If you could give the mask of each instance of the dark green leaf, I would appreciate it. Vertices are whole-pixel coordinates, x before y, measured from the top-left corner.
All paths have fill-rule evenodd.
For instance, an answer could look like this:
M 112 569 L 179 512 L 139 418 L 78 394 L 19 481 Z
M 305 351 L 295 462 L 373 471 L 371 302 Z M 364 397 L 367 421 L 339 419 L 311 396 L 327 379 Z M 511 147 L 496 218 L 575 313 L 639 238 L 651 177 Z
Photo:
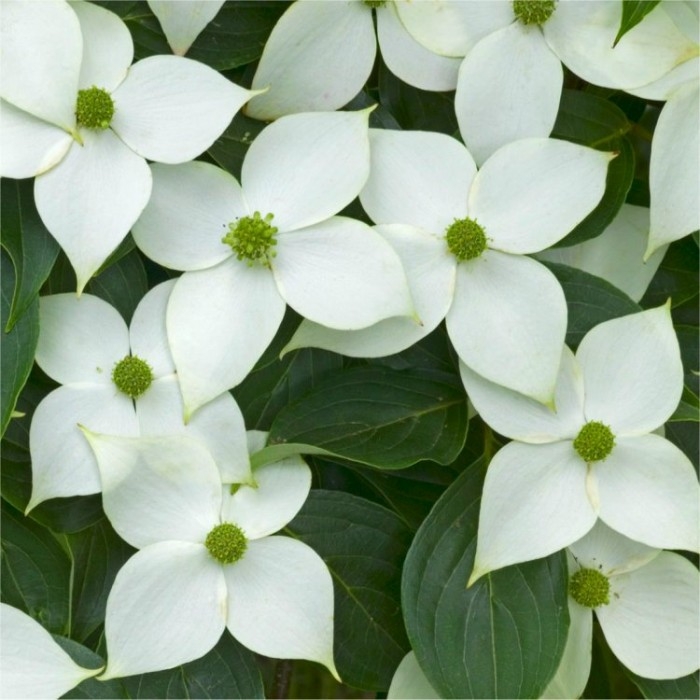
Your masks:
M 284 443 L 301 443 L 323 448 L 335 456 L 384 469 L 402 469 L 426 458 L 447 465 L 458 455 L 464 443 L 468 424 L 466 398 L 460 381 L 455 375 L 431 370 L 412 370 L 399 371 L 384 367 L 354 367 L 336 373 L 297 401 L 288 405 L 278 413 L 270 429 L 269 444 Z
M 659 4 L 660 0 L 622 0 L 622 15 L 619 30 L 614 40 L 613 47 L 616 46 L 624 35 L 643 20 L 646 15 L 648 14 Z
M 670 296 L 672 303 L 672 307 L 675 308 L 696 297 L 699 293 L 698 282 L 698 252 L 696 244 L 689 236 L 672 244 L 664 257 L 641 302 L 643 308 L 647 308 L 663 305 Z
M 676 699 L 680 700 L 684 699 L 700 697 L 700 684 L 698 671 L 692 674 L 677 679 L 663 680 L 655 680 L 643 678 L 628 671 L 629 676 L 642 693 L 644 698 L 653 699 Z
M 242 164 L 248 149 L 255 138 L 266 125 L 264 121 L 254 120 L 239 112 L 234 118 L 230 125 L 226 130 L 208 150 L 208 154 L 216 164 L 231 174 L 240 182 Z
M 298 516 L 286 527 L 287 531 L 313 548 L 325 561 L 334 579 L 335 603 L 334 655 L 339 674 L 345 683 L 368 690 L 386 690 L 397 665 L 409 649 L 400 613 L 400 586 L 401 566 L 410 542 L 410 532 L 394 514 L 382 507 L 347 493 L 332 491 L 313 490 Z
M 687 421 L 696 422 L 700 422 L 700 401 L 697 395 L 690 389 L 686 386 L 684 386 L 682 397 L 678 407 L 669 420 L 672 422 L 683 422 Z
M 566 560 L 561 552 L 544 559 L 506 568 L 486 575 L 467 590 L 466 583 L 473 568 L 481 490 L 485 471 L 482 461 L 471 465 L 444 493 L 418 531 L 405 561 L 402 585 L 402 598 L 405 622 L 412 647 L 424 672 L 435 689 L 445 698 L 512 698 L 539 697 L 554 673 L 563 652 L 568 630 L 567 585 Z

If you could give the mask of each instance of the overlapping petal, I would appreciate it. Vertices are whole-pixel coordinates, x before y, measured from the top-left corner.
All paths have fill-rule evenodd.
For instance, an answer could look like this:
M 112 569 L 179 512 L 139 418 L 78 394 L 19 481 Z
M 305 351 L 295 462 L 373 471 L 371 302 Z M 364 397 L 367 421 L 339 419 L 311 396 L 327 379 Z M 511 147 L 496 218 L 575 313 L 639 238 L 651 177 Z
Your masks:
M 180 0 L 174 3 L 169 0 L 148 0 L 148 5 L 158 19 L 173 52 L 178 55 L 184 55 L 207 24 L 212 21 L 224 4 L 224 0 Z

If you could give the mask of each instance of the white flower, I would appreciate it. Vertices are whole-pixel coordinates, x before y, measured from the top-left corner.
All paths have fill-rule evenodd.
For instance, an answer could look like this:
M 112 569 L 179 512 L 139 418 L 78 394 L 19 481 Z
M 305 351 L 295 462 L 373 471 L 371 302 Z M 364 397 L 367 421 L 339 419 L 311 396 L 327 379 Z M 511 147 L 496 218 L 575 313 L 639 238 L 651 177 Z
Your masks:
M 572 544 L 590 531 L 599 519 L 619 533 L 652 547 L 698 551 L 698 479 L 691 462 L 675 445 L 652 432 L 664 423 L 675 410 L 682 392 L 684 374 L 668 305 L 605 322 L 586 333 L 575 355 L 565 347 L 556 392 L 556 413 L 537 403 L 484 380 L 462 364 L 461 374 L 470 399 L 485 422 L 498 432 L 514 440 L 496 453 L 488 468 L 482 496 L 475 563 L 470 583 L 494 569 L 543 557 Z
M 390 685 L 387 696 L 388 700 L 429 699 L 440 699 L 440 695 L 435 691 L 420 667 L 413 651 L 405 655 L 395 672 Z
M 171 0 L 148 0 L 148 5 L 159 21 L 170 46 L 175 54 L 184 56 L 194 41 L 201 32 L 214 18 L 224 4 L 224 0 L 179 0 L 175 2 Z
M 165 308 L 175 281 L 168 281 L 157 286 L 146 294 L 136 309 L 129 329 L 119 313 L 110 304 L 90 295 L 59 294 L 40 298 L 40 333 L 35 361 L 50 377 L 63 384 L 45 397 L 37 407 L 30 428 L 30 449 L 32 458 L 33 488 L 27 511 L 49 498 L 97 493 L 101 491 L 99 475 L 93 455 L 77 425 L 87 426 L 90 430 L 118 435 L 163 435 L 185 433 L 204 441 L 214 455 L 225 482 L 242 482 L 250 480 L 250 466 L 246 447 L 244 422 L 238 406 L 230 394 L 223 394 L 202 409 L 187 426 L 182 422 L 183 406 L 165 331 Z
M 266 128 L 251 145 L 242 167 L 242 186 L 227 172 L 200 161 L 176 167 L 153 165 L 154 188 L 152 198 L 132 232 L 139 248 L 147 255 L 166 267 L 187 270 L 176 283 L 167 311 L 168 335 L 188 415 L 244 378 L 268 346 L 279 328 L 287 303 L 304 317 L 334 328 L 351 329 L 365 327 L 390 316 L 415 314 L 400 260 L 389 244 L 362 222 L 334 215 L 357 196 L 369 174 L 368 111 L 360 112 L 312 113 L 284 117 Z
M 292 5 L 277 22 L 266 44 L 253 80 L 253 89 L 270 88 L 268 92 L 253 99 L 245 110 L 247 115 L 257 119 L 271 120 L 295 112 L 336 110 L 351 101 L 364 87 L 374 64 L 378 39 L 384 61 L 390 70 L 405 82 L 425 90 L 453 90 L 456 84 L 459 60 L 436 55 L 419 44 L 404 28 L 396 13 L 396 2 L 392 0 L 354 0 L 335 2 L 324 0 L 300 0 Z M 376 8 L 377 34 L 375 38 L 372 8 Z
M 1 175 L 16 178 L 35 176 L 35 202 L 43 222 L 62 247 L 75 270 L 79 292 L 130 229 L 147 202 L 151 191 L 151 175 L 145 159 L 173 164 L 190 160 L 210 146 L 254 92 L 238 87 L 207 66 L 185 58 L 173 56 L 152 56 L 130 66 L 133 56 L 133 42 L 125 23 L 113 13 L 86 1 L 67 4 L 61 0 L 9 0 L 2 5 L 2 57 L 3 69 L 0 141 L 3 156 Z
M 105 629 L 108 663 L 102 679 L 167 669 L 202 656 L 214 646 L 226 627 L 241 643 L 257 653 L 276 658 L 302 658 L 322 662 L 337 677 L 333 659 L 333 584 L 325 563 L 310 547 L 295 539 L 273 535 L 296 515 L 308 496 L 312 473 L 300 457 L 292 457 L 254 469 L 255 486 L 242 485 L 234 494 L 222 484 L 214 461 L 202 445 L 184 436 L 137 439 L 85 433 L 97 457 L 103 485 L 103 504 L 107 515 L 118 534 L 140 550 L 119 570 L 107 602 Z M 253 432 L 250 437 L 250 452 L 262 449 L 266 435 Z
M 100 673 L 103 669 L 87 669 L 77 665 L 42 626 L 32 618 L 18 609 L 4 603 L 0 603 L 0 697 L 7 699 L 16 698 L 36 698 L 40 700 L 60 697 L 84 680 Z
M 670 679 L 685 676 L 697 670 L 700 663 L 699 597 L 698 593 L 700 582 L 697 567 L 680 555 L 651 548 L 628 539 L 598 522 L 587 535 L 568 548 L 570 625 L 567 643 L 559 668 L 542 697 L 547 698 L 577 698 L 582 694 L 590 673 L 593 611 L 597 617 L 608 644 L 619 660 L 634 673 L 650 679 Z

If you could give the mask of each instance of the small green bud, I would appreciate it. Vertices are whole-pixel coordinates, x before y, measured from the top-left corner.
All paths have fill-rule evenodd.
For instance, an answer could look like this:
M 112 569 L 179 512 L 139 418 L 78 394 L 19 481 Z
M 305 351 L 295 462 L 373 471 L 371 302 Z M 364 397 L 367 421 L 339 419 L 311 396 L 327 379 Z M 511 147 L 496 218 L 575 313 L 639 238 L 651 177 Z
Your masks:
M 115 364 L 112 373 L 112 379 L 114 383 L 121 392 L 134 399 L 142 395 L 150 386 L 153 380 L 153 373 L 151 367 L 147 362 L 136 356 L 128 355 Z
M 216 526 L 208 533 L 205 541 L 205 545 L 211 556 L 221 563 L 226 564 L 234 563 L 242 558 L 247 548 L 247 539 L 241 528 L 234 524 L 226 522 Z
M 555 0 L 514 0 L 513 5 L 513 10 L 516 17 L 520 22 L 526 25 L 534 24 L 541 25 L 545 23 L 551 16 L 555 9 Z
M 573 443 L 573 447 L 586 463 L 604 460 L 611 453 L 615 443 L 615 437 L 609 427 L 598 421 L 590 421 L 583 426 Z
M 77 122 L 81 126 L 92 129 L 108 129 L 115 112 L 114 103 L 109 93 L 103 89 L 93 86 L 91 88 L 79 90 L 75 111 Z
M 381 7 L 385 5 L 386 0 L 362 0 L 363 4 L 368 7 L 373 9 Z
M 448 248 L 459 261 L 471 260 L 480 256 L 487 248 L 487 239 L 484 229 L 476 221 L 469 218 L 455 219 L 453 223 L 446 228 L 445 237 Z
M 276 256 L 275 246 L 277 242 L 275 235 L 279 229 L 270 224 L 275 215 L 269 213 L 262 219 L 260 212 L 256 211 L 252 216 L 243 217 L 228 225 L 229 231 L 222 239 L 222 243 L 229 245 L 235 254 L 238 260 L 246 260 L 249 267 L 258 262 L 266 267 L 270 267 L 270 259 Z
M 569 593 L 576 602 L 585 607 L 593 608 L 609 604 L 609 598 L 610 586 L 609 579 L 599 571 L 595 569 L 582 568 L 570 577 L 569 586 Z

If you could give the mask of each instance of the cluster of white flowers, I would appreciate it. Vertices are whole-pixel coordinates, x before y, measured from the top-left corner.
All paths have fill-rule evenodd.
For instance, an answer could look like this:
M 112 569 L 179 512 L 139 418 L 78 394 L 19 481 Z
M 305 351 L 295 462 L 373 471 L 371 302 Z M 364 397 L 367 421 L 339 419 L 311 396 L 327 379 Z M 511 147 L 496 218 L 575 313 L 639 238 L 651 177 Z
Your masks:
M 57 697 L 91 675 L 103 680 L 171 668 L 208 653 L 226 629 L 247 648 L 269 657 L 318 661 L 338 677 L 333 654 L 333 582 L 325 563 L 306 543 L 276 534 L 300 511 L 311 489 L 311 470 L 298 455 L 251 469 L 250 456 L 266 446 L 266 434 L 248 431 L 230 391 L 247 377 L 277 334 L 288 305 L 304 318 L 283 352 L 314 346 L 352 357 L 383 357 L 409 348 L 444 321 L 470 402 L 486 424 L 510 440 L 490 462 L 484 486 L 472 586 L 492 571 L 568 549 L 571 629 L 563 660 L 544 697 L 578 697 L 588 682 L 593 609 L 614 653 L 631 671 L 648 678 L 677 678 L 698 669 L 698 571 L 685 557 L 662 549 L 699 551 L 698 478 L 687 456 L 657 432 L 679 406 L 684 371 L 668 304 L 602 323 L 588 332 L 574 354 L 565 344 L 568 308 L 560 283 L 542 261 L 563 261 L 606 278 L 639 300 L 669 244 L 698 229 L 698 49 L 696 4 L 663 3 L 614 45 L 623 3 L 565 0 L 471 1 L 298 0 L 281 16 L 265 47 L 249 91 L 184 55 L 223 2 L 149 2 L 175 54 L 133 61 L 134 47 L 127 25 L 109 10 L 82 0 L 2 0 L 1 176 L 33 179 L 37 212 L 74 267 L 78 293 L 42 296 L 36 363 L 59 386 L 39 403 L 30 426 L 33 485 L 27 513 L 47 499 L 101 493 L 105 513 L 119 536 L 139 550 L 119 571 L 106 604 L 106 667 L 89 670 L 76 665 L 35 621 L 3 603 L 2 696 Z M 665 102 L 651 147 L 650 210 L 625 204 L 606 233 L 579 246 L 549 251 L 600 204 L 615 154 L 550 137 L 561 99 L 564 67 L 593 84 Z M 453 91 L 460 138 L 434 132 L 369 129 L 371 110 L 340 111 L 367 83 L 378 44 L 387 67 L 402 80 L 423 90 Z M 145 257 L 181 275 L 148 291 L 128 327 L 115 307 L 82 290 L 129 232 Z M 239 183 L 229 172 L 197 158 L 219 138 L 238 111 L 268 122 L 247 151 Z M 437 697 L 412 654 L 398 669 L 389 697 Z M 340 214 L 357 197 L 374 226 Z

